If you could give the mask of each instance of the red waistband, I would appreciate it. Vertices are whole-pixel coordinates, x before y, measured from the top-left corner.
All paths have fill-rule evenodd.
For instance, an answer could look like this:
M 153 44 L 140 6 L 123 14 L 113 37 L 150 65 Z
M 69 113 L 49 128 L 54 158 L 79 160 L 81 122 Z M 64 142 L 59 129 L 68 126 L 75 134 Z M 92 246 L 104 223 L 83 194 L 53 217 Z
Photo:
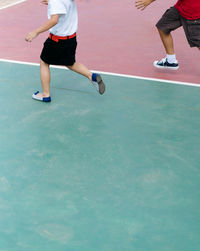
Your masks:
M 50 39 L 56 42 L 58 42 L 60 40 L 65 40 L 73 38 L 76 36 L 76 33 L 73 34 L 69 36 L 57 36 L 51 33 L 50 32 L 49 37 Z

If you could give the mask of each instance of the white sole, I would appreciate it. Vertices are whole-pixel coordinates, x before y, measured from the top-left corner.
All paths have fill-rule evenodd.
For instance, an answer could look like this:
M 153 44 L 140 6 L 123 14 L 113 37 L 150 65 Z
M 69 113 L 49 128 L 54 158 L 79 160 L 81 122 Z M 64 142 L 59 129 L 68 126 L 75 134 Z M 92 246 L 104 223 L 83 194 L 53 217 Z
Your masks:
M 38 96 L 34 94 L 33 93 L 32 98 L 39 101 L 43 101 L 43 98 L 42 97 L 38 97 Z

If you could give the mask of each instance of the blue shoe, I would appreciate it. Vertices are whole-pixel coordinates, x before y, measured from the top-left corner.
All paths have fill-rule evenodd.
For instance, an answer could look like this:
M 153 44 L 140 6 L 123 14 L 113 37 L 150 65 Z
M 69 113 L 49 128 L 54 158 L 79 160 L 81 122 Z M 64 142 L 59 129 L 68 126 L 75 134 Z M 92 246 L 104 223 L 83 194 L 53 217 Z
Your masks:
M 39 101 L 46 102 L 51 102 L 51 97 L 50 96 L 48 97 L 39 97 L 38 95 L 39 91 L 38 91 L 32 95 L 32 98 Z
M 178 61 L 175 62 L 177 63 L 169 63 L 166 58 L 161 59 L 163 60 L 158 61 L 154 61 L 153 65 L 157 68 L 164 69 L 168 69 L 177 70 L 179 68 Z
M 96 88 L 98 92 L 102 95 L 105 91 L 105 85 L 100 75 L 95 73 L 93 73 L 92 76 L 92 82 L 93 84 Z

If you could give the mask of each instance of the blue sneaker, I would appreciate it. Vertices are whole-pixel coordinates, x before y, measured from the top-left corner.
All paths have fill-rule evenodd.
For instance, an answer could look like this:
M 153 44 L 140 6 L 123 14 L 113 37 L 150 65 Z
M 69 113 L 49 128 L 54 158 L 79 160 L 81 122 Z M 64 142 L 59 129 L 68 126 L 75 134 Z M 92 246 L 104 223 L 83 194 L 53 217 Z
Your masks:
M 98 92 L 102 95 L 105 91 L 105 85 L 100 75 L 95 73 L 93 73 L 92 76 L 92 83 L 96 88 Z
M 50 96 L 48 97 L 40 97 L 38 96 L 39 92 L 38 90 L 37 92 L 32 95 L 32 98 L 39 101 L 46 102 L 51 102 L 51 97 Z
M 154 61 L 153 65 L 157 68 L 163 69 L 167 69 L 176 70 L 179 68 L 178 61 L 175 62 L 177 63 L 169 63 L 166 58 L 161 59 L 163 60 L 158 61 Z

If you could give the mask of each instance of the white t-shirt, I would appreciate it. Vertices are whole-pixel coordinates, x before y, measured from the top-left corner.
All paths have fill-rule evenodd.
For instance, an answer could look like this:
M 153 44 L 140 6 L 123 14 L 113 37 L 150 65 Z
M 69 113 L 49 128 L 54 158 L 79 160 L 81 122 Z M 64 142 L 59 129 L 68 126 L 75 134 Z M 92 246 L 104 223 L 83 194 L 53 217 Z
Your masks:
M 48 17 L 50 20 L 51 15 L 58 14 L 59 14 L 59 20 L 57 24 L 53 27 L 50 30 L 51 33 L 58 36 L 66 36 L 74 34 L 77 30 L 78 26 L 78 16 L 75 0 L 49 0 L 48 5 Z

